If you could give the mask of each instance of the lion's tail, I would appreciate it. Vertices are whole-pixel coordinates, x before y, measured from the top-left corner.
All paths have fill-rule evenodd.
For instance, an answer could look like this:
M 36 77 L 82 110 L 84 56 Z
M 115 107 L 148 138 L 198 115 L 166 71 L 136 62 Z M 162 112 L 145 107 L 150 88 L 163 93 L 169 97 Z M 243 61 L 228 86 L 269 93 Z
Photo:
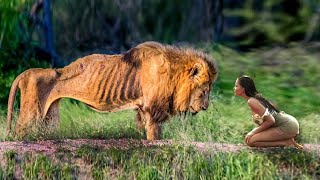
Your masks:
M 19 87 L 19 85 L 18 87 L 21 77 L 21 75 L 17 77 L 13 83 L 11 87 L 11 88 L 8 100 L 8 104 L 7 119 L 7 123 L 6 136 L 8 136 L 11 130 L 11 126 L 13 113 L 14 105 L 15 100 L 17 91 Z

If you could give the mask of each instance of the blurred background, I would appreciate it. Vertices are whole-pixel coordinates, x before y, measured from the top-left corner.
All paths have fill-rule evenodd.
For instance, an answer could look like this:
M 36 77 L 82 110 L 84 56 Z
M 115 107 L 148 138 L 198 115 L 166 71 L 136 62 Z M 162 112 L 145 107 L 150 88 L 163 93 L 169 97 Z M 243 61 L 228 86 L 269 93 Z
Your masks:
M 37 67 L 50 67 L 55 68 L 62 67 L 82 56 L 94 53 L 102 53 L 109 54 L 122 53 L 139 43 L 150 40 L 165 43 L 198 48 L 213 55 L 217 61 L 221 70 L 215 89 L 217 94 L 232 98 L 233 94 L 234 79 L 241 74 L 248 74 L 259 80 L 258 85 L 267 95 L 280 101 L 280 105 L 286 109 L 286 105 L 297 106 L 294 110 L 295 114 L 314 112 L 318 112 L 320 92 L 319 78 L 320 44 L 320 0 L 174 0 L 73 0 L 0 0 L 0 108 L 5 109 L 11 84 L 16 76 L 28 68 Z
M 219 76 L 210 95 L 210 107 L 194 116 L 175 117 L 162 125 L 162 138 L 180 141 L 243 144 L 244 136 L 256 126 L 250 119 L 250 111 L 247 102 L 233 94 L 234 83 L 237 77 L 244 74 L 252 76 L 259 91 L 282 110 L 296 117 L 300 124 L 300 133 L 296 140 L 303 144 L 320 144 L 320 0 L 0 0 L 0 141 L 15 140 L 5 136 L 8 96 L 11 85 L 18 74 L 29 68 L 59 68 L 69 64 L 80 57 L 95 53 L 114 54 L 123 53 L 140 43 L 147 41 L 154 41 L 186 47 L 192 47 L 207 53 L 216 60 L 219 68 Z M 7 160 L 0 164 L 10 164 L 4 168 L 0 167 L 0 179 L 14 179 L 14 173 L 23 173 L 23 177 L 50 179 L 70 179 L 84 175 L 77 167 L 81 167 L 95 179 L 106 177 L 123 177 L 121 179 L 199 179 L 208 177 L 214 179 L 320 179 L 320 160 L 317 152 L 299 151 L 292 149 L 278 149 L 268 152 L 251 151 L 247 153 L 211 152 L 203 156 L 185 149 L 175 148 L 171 149 L 155 148 L 142 148 L 123 150 L 115 148 L 108 151 L 100 151 L 98 146 L 85 146 L 75 153 L 61 146 L 51 162 L 63 161 L 59 167 L 51 165 L 43 156 L 26 157 L 16 156 L 13 150 L 6 155 Z M 85 105 L 74 100 L 62 99 L 60 105 L 60 124 L 57 130 L 31 128 L 30 139 L 103 139 L 124 138 L 145 139 L 145 133 L 138 129 L 134 121 L 135 111 L 127 111 L 112 113 L 102 113 L 94 112 Z M 18 116 L 19 97 L 16 98 L 13 126 Z

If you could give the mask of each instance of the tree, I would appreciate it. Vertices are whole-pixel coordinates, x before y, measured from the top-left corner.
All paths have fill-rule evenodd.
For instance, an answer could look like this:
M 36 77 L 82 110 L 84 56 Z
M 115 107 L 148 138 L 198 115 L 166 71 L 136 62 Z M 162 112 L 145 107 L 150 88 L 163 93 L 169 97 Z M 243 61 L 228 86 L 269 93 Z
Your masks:
M 54 37 L 52 25 L 52 17 L 51 10 L 50 6 L 51 2 L 50 0 L 37 0 L 33 6 L 31 12 L 31 16 L 34 24 L 39 25 L 43 32 L 45 46 L 41 48 L 43 48 L 45 52 L 49 54 L 51 59 L 51 65 L 52 67 L 56 67 L 60 65 L 58 56 L 55 50 L 54 46 L 53 37 Z M 39 15 L 42 9 L 43 13 L 43 17 L 42 19 L 37 16 Z

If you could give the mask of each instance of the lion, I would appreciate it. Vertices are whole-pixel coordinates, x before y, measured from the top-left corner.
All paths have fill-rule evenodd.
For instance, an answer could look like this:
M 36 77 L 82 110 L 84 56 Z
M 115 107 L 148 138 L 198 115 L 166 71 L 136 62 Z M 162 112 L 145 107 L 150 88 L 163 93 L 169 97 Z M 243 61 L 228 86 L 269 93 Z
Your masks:
M 16 94 L 19 88 L 21 93 L 19 118 L 16 123 L 14 134 L 24 138 L 27 134 L 26 128 L 33 123 L 40 121 L 45 123 L 45 125 L 55 125 L 59 124 L 59 102 L 61 98 L 71 98 L 82 102 L 92 109 L 99 112 L 112 112 L 121 110 L 132 109 L 136 110 L 137 114 L 135 120 L 139 127 L 146 130 L 147 140 L 157 140 L 161 138 L 161 124 L 177 114 L 189 112 L 194 113 L 207 109 L 209 104 L 209 94 L 211 90 L 212 83 L 216 80 L 218 73 L 216 62 L 206 54 L 191 48 L 181 48 L 154 42 L 145 42 L 134 47 L 123 54 L 112 55 L 100 54 L 93 54 L 80 58 L 63 68 L 53 69 L 49 68 L 45 69 L 40 68 L 30 69 L 20 74 L 13 83 L 11 88 L 8 102 L 7 129 L 7 135 L 11 130 L 11 125 L 13 109 Z

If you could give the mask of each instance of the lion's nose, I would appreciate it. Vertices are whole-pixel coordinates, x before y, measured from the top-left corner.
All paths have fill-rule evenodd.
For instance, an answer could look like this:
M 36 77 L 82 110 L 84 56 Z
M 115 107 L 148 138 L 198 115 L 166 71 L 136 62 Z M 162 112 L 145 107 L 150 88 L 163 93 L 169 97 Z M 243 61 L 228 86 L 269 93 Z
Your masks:
M 208 103 L 204 103 L 202 106 L 202 110 L 207 110 L 208 108 Z

